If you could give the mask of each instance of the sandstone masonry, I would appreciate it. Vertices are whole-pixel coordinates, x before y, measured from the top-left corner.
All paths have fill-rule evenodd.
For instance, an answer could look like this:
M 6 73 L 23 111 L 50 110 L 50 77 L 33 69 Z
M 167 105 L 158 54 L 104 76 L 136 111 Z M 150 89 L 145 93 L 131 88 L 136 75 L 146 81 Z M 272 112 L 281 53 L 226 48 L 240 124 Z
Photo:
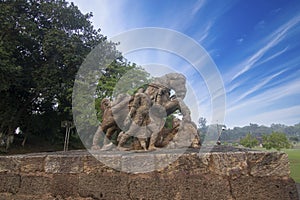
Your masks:
M 121 157 L 127 156 L 130 161 L 130 154 L 107 153 L 101 152 L 97 156 L 112 160 L 115 164 L 115 169 L 108 167 L 96 159 L 86 151 L 79 151 L 47 153 L 7 156 L 0 156 L 0 200 L 20 199 L 24 200 L 39 199 L 53 200 L 68 199 L 96 199 L 100 200 L 119 199 L 136 199 L 140 200 L 157 199 L 173 199 L 177 200 L 186 199 L 206 199 L 210 200 L 231 199 L 246 200 L 250 199 L 275 200 L 298 200 L 297 188 L 294 182 L 289 176 L 289 164 L 287 155 L 283 153 L 273 152 L 249 151 L 234 149 L 214 149 L 214 151 L 199 153 L 193 150 L 188 151 L 166 167 L 147 173 L 127 173 L 117 170 L 129 166 L 123 162 L 119 162 Z M 157 160 L 157 169 L 161 161 L 176 155 L 176 151 L 153 153 L 153 157 Z M 147 153 L 139 153 L 139 159 L 145 159 L 138 168 L 147 165 Z

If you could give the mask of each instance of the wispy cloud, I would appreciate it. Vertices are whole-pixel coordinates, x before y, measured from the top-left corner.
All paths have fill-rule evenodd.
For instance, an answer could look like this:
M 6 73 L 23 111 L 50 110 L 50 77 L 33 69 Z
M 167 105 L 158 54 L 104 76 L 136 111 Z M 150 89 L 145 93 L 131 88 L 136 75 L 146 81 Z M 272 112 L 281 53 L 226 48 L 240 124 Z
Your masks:
M 285 98 L 298 94 L 300 94 L 299 86 L 300 84 L 300 80 L 295 80 L 291 81 L 278 87 L 274 87 L 264 92 L 252 97 L 248 98 L 244 101 L 230 107 L 227 110 L 229 113 L 238 110 L 243 109 L 250 110 L 256 108 L 265 108 L 269 106 L 273 103 L 280 99 Z
M 240 44 L 244 42 L 244 38 L 242 37 L 240 38 L 239 38 L 236 40 L 238 44 Z
M 159 5 L 151 1 L 138 1 L 134 3 L 128 0 L 91 0 L 87 4 L 86 0 L 74 0 L 84 13 L 93 11 L 94 15 L 92 21 L 96 28 L 101 28 L 103 34 L 110 37 L 130 29 L 151 26 L 174 29 L 191 37 L 206 48 L 220 68 L 227 91 L 228 118 L 238 125 L 257 121 L 266 122 L 274 120 L 287 119 L 297 116 L 296 110 L 300 114 L 300 108 L 291 98 L 299 97 L 300 74 L 299 67 L 300 58 L 294 56 L 299 51 L 296 36 L 299 32 L 300 14 L 284 13 L 289 11 L 285 4 L 279 2 L 276 10 L 269 10 L 265 13 L 257 13 L 258 21 L 251 31 L 239 26 L 240 19 L 234 19 L 241 14 L 238 6 L 242 4 L 236 1 L 217 2 L 205 0 L 199 0 L 183 2 L 179 0 L 163 2 Z M 194 71 L 184 66 L 187 64 L 178 59 L 160 52 L 148 52 L 135 55 L 129 55 L 130 60 L 138 64 L 157 63 L 169 66 L 192 78 L 189 80 L 192 88 L 197 86 L 196 99 L 186 99 L 194 111 L 198 105 L 200 114 L 210 120 L 212 112 L 212 98 L 204 81 L 194 77 Z M 184 45 L 177 45 L 181 51 L 187 50 L 189 55 L 197 57 L 196 63 L 206 65 L 196 53 L 189 49 L 185 49 Z M 247 27 L 254 26 L 246 20 L 241 25 Z M 174 40 L 166 37 L 162 42 L 168 44 Z M 160 66 L 156 71 L 165 73 L 169 70 L 162 70 Z M 252 14 L 244 15 L 245 19 L 253 17 Z M 227 25 L 231 26 L 225 31 L 221 30 Z M 192 115 L 195 119 L 199 116 Z M 242 53 L 241 48 L 246 49 Z M 291 106 L 294 110 L 287 108 Z M 253 7 L 258 6 L 253 3 Z M 227 50 L 232 49 L 232 53 Z
M 243 66 L 243 68 L 238 71 L 232 78 L 232 81 L 248 71 L 255 66 L 260 59 L 265 55 L 265 53 L 274 47 L 278 44 L 287 36 L 287 32 L 297 24 L 300 22 L 300 16 L 296 16 L 281 26 L 276 30 L 272 33 L 260 43 L 258 44 L 262 44 L 262 46 L 257 52 L 250 56 L 245 60 L 237 66 Z
M 289 107 L 287 108 L 277 109 L 262 113 L 257 115 L 253 118 L 256 122 L 257 123 L 263 124 L 268 123 L 266 124 L 278 123 L 295 124 L 300 122 L 300 106 L 298 105 L 296 106 Z M 295 119 L 299 119 L 298 121 Z
M 231 102 L 233 105 L 237 103 L 251 94 L 255 93 L 256 92 L 262 88 L 273 79 L 277 77 L 286 71 L 288 70 L 286 69 L 284 69 L 279 72 L 275 74 L 271 75 L 268 77 L 267 77 L 259 83 L 255 85 L 255 86 L 248 90 L 237 98 L 237 99 L 234 100 L 236 101 Z
M 195 4 L 191 12 L 192 17 L 193 16 L 198 13 L 201 8 L 203 8 L 203 7 L 205 4 L 205 0 L 198 0 Z
M 257 62 L 257 65 L 260 65 L 265 63 L 271 60 L 276 58 L 286 52 L 289 48 L 290 47 L 286 47 L 282 50 L 277 52 L 271 56 L 266 58 L 267 59 L 263 59 L 259 62 Z
M 202 31 L 197 33 L 197 34 L 198 35 L 193 37 L 198 39 L 196 40 L 201 44 L 206 41 L 207 41 L 207 38 L 212 35 L 210 35 L 210 30 L 212 27 L 214 23 L 214 21 L 209 21 L 206 25 Z
M 266 125 L 270 125 L 272 123 L 284 123 L 289 124 L 298 123 L 300 119 L 300 105 L 291 105 L 285 102 L 295 95 L 300 95 L 299 86 L 300 80 L 294 80 L 283 85 L 279 87 L 269 89 L 269 90 L 254 96 L 247 98 L 240 102 L 236 104 L 231 104 L 227 107 L 226 114 L 226 124 L 232 127 L 236 125 L 245 125 L 250 123 L 257 123 Z
M 238 92 L 242 91 L 243 94 L 244 90 L 239 90 L 242 86 L 248 85 L 249 81 L 255 77 L 251 76 L 241 79 L 234 82 L 230 82 L 231 78 L 230 73 L 227 73 L 227 74 L 223 76 L 223 80 L 225 80 L 227 91 L 226 91 L 228 95 L 232 95 L 231 93 L 235 92 L 237 96 L 238 96 L 242 95 Z M 284 71 L 292 70 L 298 66 L 300 61 L 300 57 L 296 57 L 290 60 L 286 61 L 282 63 L 277 63 L 279 64 L 275 66 L 277 67 L 272 67 L 272 71 L 277 71 L 281 69 L 284 69 Z M 271 81 L 268 83 L 268 87 L 272 87 L 280 84 L 294 79 L 298 76 L 299 72 L 294 72 L 296 73 L 293 73 L 288 76 L 283 77 L 275 81 Z M 265 59 L 260 61 L 257 65 L 260 65 L 265 63 L 268 61 L 280 56 L 282 54 L 288 49 L 288 47 L 280 51 Z M 258 80 L 262 79 L 266 79 L 265 75 L 261 75 L 261 78 L 257 77 L 254 78 L 258 78 Z
M 229 119 L 225 122 L 229 125 L 231 129 L 232 128 L 237 125 L 239 126 L 244 125 L 246 125 L 250 123 L 255 123 L 265 125 L 270 125 L 274 123 L 287 124 L 291 124 L 289 125 L 295 124 L 300 122 L 300 106 L 298 105 L 294 105 L 296 106 L 292 106 L 285 108 L 270 109 L 270 110 L 264 112 L 260 112 L 254 113 L 251 115 L 243 113 L 239 113 L 237 114 L 244 117 L 240 118 L 237 118 L 233 121 Z

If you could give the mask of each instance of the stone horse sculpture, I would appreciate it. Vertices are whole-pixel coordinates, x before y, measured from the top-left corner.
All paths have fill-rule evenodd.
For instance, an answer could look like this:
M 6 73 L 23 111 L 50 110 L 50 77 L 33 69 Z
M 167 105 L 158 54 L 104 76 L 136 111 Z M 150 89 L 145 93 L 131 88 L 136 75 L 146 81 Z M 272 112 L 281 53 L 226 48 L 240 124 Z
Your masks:
M 152 150 L 158 147 L 164 147 L 172 143 L 174 147 L 181 145 L 175 145 L 176 141 L 182 143 L 184 137 L 179 137 L 179 135 L 186 135 L 193 134 L 188 138 L 193 138 L 185 142 L 193 145 L 193 147 L 199 147 L 200 142 L 195 124 L 191 122 L 190 111 L 183 101 L 187 91 L 186 86 L 186 78 L 181 74 L 175 73 L 172 73 L 156 78 L 153 82 L 149 84 L 145 90 L 141 88 L 132 96 L 118 96 L 116 100 L 111 102 L 107 99 L 103 99 L 101 103 L 101 109 L 103 113 L 103 120 L 94 137 L 92 149 L 100 149 L 99 143 L 101 132 L 105 133 L 106 136 L 104 140 L 102 149 L 106 150 L 113 146 L 109 140 L 111 139 L 112 135 L 116 133 L 118 138 L 116 144 L 120 150 L 142 149 L 147 150 Z M 172 128 L 168 133 L 164 127 L 166 117 L 178 110 L 182 116 L 182 120 L 177 119 L 177 125 Z M 137 138 L 138 144 L 125 147 L 129 140 L 132 136 Z M 183 133 L 187 131 L 190 133 Z

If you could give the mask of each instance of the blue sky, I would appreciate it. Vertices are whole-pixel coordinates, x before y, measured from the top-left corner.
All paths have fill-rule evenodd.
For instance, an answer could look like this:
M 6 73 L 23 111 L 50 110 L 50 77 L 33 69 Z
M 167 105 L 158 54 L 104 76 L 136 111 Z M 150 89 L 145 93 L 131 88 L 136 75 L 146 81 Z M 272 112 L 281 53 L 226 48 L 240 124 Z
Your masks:
M 233 1 L 227 0 L 108 0 L 77 0 L 73 1 L 83 13 L 93 12 L 94 16 L 92 20 L 95 27 L 100 28 L 102 33 L 110 38 L 121 33 L 135 28 L 152 27 L 168 28 L 184 34 L 190 37 L 200 44 L 208 53 L 219 70 L 223 81 L 226 94 L 226 107 L 225 124 L 229 127 L 246 125 L 250 123 L 257 123 L 261 125 L 269 125 L 273 123 L 281 123 L 292 125 L 300 122 L 300 0 L 268 0 L 264 1 L 252 0 Z M 188 78 L 191 87 L 197 85 L 196 95 L 198 110 L 196 117 L 205 116 L 210 122 L 211 116 L 211 103 L 210 96 L 204 80 L 197 76 Z M 185 66 L 182 62 L 165 53 L 154 53 L 150 51 L 142 54 L 128 55 L 130 60 L 140 64 L 153 62 L 166 66 Z

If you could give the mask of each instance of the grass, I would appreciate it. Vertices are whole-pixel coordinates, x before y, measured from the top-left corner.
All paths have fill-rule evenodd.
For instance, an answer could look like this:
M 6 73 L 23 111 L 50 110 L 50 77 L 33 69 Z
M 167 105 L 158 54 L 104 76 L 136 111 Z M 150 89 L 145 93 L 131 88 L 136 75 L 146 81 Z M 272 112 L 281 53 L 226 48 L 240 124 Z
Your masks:
M 296 181 L 294 182 L 300 183 L 300 149 L 285 149 L 284 152 L 287 153 L 289 158 L 290 164 L 291 177 Z

